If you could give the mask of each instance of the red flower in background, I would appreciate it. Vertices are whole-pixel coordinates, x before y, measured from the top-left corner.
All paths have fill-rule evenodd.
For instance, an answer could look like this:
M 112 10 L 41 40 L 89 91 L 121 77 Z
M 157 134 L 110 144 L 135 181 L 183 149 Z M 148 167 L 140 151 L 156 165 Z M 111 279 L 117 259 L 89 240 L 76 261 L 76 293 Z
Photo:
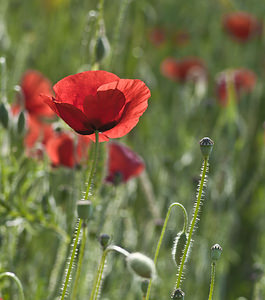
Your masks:
M 148 36 L 149 36 L 149 39 L 152 44 L 158 47 L 162 45 L 166 40 L 166 34 L 164 29 L 162 28 L 157 27 L 152 29 L 151 29 Z
M 139 80 L 121 79 L 114 74 L 104 71 L 87 71 L 66 77 L 57 83 L 53 88 L 55 92 L 55 98 L 48 95 L 43 95 L 44 100 L 54 111 L 59 116 L 72 128 L 78 133 L 84 135 L 88 135 L 90 139 L 95 140 L 95 130 L 99 131 L 99 142 L 107 141 L 111 138 L 116 138 L 121 137 L 128 133 L 138 122 L 140 117 L 146 109 L 148 105 L 147 101 L 150 96 L 150 91 L 143 82 Z
M 18 98 L 17 102 L 12 109 L 15 114 L 23 106 L 27 112 L 32 116 L 39 118 L 44 117 L 50 117 L 54 116 L 54 112 L 45 104 L 39 94 L 45 94 L 51 96 L 53 95 L 51 83 L 48 79 L 43 76 L 40 72 L 33 70 L 28 70 L 23 74 L 21 81 L 21 88 L 23 93 L 23 97 Z M 24 101 L 24 104 L 19 102 Z
M 227 104 L 228 96 L 228 84 L 229 80 L 231 80 L 234 86 L 236 94 L 238 100 L 241 94 L 245 92 L 251 92 L 254 88 L 256 84 L 256 80 L 257 80 L 255 73 L 253 71 L 246 69 L 238 69 L 236 70 L 231 70 L 225 71 L 219 74 L 217 78 L 217 83 L 216 88 L 218 97 L 220 101 L 221 105 L 225 106 Z
M 202 77 L 206 77 L 206 68 L 204 63 L 201 59 L 193 57 L 189 57 L 191 58 L 185 58 L 181 60 L 177 60 L 173 58 L 167 58 L 162 62 L 161 67 L 161 73 L 166 77 L 175 81 L 180 81 L 184 82 L 190 80 L 194 80 L 195 82 L 197 78 Z
M 45 146 L 46 151 L 51 162 L 54 167 L 63 166 L 73 168 L 76 164 L 80 163 L 83 158 L 87 156 L 89 142 L 87 137 L 78 137 L 77 146 L 75 143 L 71 135 L 70 134 L 58 132 L 54 134 L 51 138 L 49 138 Z
M 261 22 L 256 19 L 256 17 L 248 13 L 239 11 L 239 12 L 230 13 L 230 14 L 224 16 L 223 19 L 223 26 L 226 31 L 233 37 L 237 40 L 241 42 L 244 42 L 256 35 L 260 35 L 261 34 L 262 26 Z
M 106 181 L 115 184 L 121 182 L 126 182 L 132 177 L 138 176 L 144 169 L 145 165 L 142 158 L 130 149 L 122 144 L 113 142 L 108 145 L 109 154 L 108 161 L 108 169 L 107 174 Z

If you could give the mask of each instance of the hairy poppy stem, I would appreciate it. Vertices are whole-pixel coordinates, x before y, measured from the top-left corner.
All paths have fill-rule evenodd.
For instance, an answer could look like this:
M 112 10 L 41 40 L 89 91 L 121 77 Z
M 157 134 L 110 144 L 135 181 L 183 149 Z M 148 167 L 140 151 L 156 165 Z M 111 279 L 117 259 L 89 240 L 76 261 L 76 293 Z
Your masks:
M 192 239 L 192 236 L 195 226 L 200 207 L 203 191 L 203 189 L 206 177 L 207 168 L 209 156 L 207 156 L 206 158 L 205 156 L 203 163 L 203 167 L 201 175 L 201 179 L 200 183 L 199 188 L 196 205 L 194 211 L 193 217 L 190 226 L 188 237 L 188 239 L 181 259 L 181 263 L 179 269 L 178 276 L 176 284 L 176 289 L 180 288 L 181 281 L 184 268 L 184 264 L 185 264 Z
M 90 300 L 97 300 L 98 298 L 99 292 L 101 285 L 105 263 L 107 255 L 110 251 L 115 251 L 125 256 L 126 258 L 129 254 L 129 252 L 122 248 L 118 246 L 114 245 L 110 245 L 103 251 L 99 266 L 97 272 L 96 276 L 96 280 L 95 280 L 90 298 Z
M 20 298 L 21 300 L 25 300 L 23 289 L 23 287 L 19 279 L 14 273 L 9 272 L 5 272 L 1 274 L 0 275 L 0 280 L 5 277 L 8 277 L 12 279 L 16 282 L 17 285 L 19 290 Z
M 160 249 L 165 232 L 172 208 L 176 206 L 180 207 L 183 211 L 184 215 L 184 220 L 183 231 L 185 232 L 187 231 L 188 219 L 187 211 L 183 205 L 177 202 L 174 202 L 176 203 L 172 203 L 169 207 L 168 210 L 164 223 L 159 240 L 157 246 L 154 259 L 154 264 L 156 265 Z M 151 287 L 152 283 L 152 279 L 150 279 L 146 296 L 146 298 L 144 299 L 148 300 L 150 296 Z
M 212 262 L 211 267 L 211 280 L 210 289 L 209 296 L 208 300 L 212 300 L 213 293 L 214 287 L 215 275 L 216 263 L 214 262 Z

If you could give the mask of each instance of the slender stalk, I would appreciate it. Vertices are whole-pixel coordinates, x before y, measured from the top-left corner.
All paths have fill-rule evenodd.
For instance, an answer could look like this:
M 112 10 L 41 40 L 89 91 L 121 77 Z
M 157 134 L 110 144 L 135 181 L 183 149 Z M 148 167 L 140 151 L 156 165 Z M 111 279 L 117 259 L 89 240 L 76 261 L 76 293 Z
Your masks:
M 177 202 L 174 203 L 173 203 L 169 206 L 168 210 L 164 223 L 159 240 L 157 246 L 154 259 L 154 264 L 156 265 L 160 249 L 165 232 L 172 208 L 176 206 L 180 207 L 183 211 L 184 215 L 184 220 L 183 231 L 185 232 L 187 231 L 188 217 L 187 212 L 184 206 L 181 204 Z M 146 300 L 148 300 L 150 296 L 151 287 L 152 283 L 152 279 L 150 279 L 146 296 Z
M 19 291 L 20 298 L 21 300 L 25 300 L 23 289 L 23 287 L 20 280 L 19 279 L 14 273 L 9 272 L 5 272 L 1 274 L 0 275 L 0 280 L 5 277 L 8 277 L 14 280 L 16 283 L 18 287 Z
M 83 260 L 85 247 L 87 234 L 87 226 L 84 224 L 82 231 L 82 240 L 81 247 L 79 255 L 79 257 L 76 274 L 74 284 L 72 296 L 72 299 L 76 299 L 77 294 L 78 290 L 78 285 L 81 273 L 82 263 Z
M 212 262 L 211 267 L 211 280 L 210 289 L 209 296 L 208 300 L 212 300 L 213 293 L 214 287 L 215 275 L 216 263 L 214 262 Z
M 80 252 L 78 259 L 77 269 L 75 278 L 74 282 L 73 293 L 73 297 L 72 297 L 74 300 L 77 294 L 78 285 L 80 277 L 85 249 L 86 239 L 87 234 L 86 225 L 83 229 L 82 240 Z M 90 192 L 94 176 L 95 176 L 97 161 L 98 157 L 99 139 L 99 135 L 98 131 L 95 131 L 95 147 L 93 160 L 91 169 L 90 169 L 87 187 L 84 199 L 82 200 L 87 200 Z M 76 239 L 75 241 L 77 246 L 78 241 L 83 221 L 81 218 L 80 221 L 78 229 L 76 235 Z M 71 263 L 68 270 L 69 274 L 67 273 L 68 278 L 67 279 L 67 284 L 69 280 L 72 267 Z M 70 262 L 74 261 L 75 255 L 75 251 L 73 251 L 71 257 Z M 63 291 L 66 291 L 67 285 L 65 286 L 64 284 L 64 288 Z M 61 300 L 65 299 L 61 298 Z
M 206 176 L 207 167 L 208 161 L 208 157 L 204 159 L 203 164 L 203 169 L 200 184 L 199 189 L 196 206 L 194 211 L 193 218 L 191 222 L 189 231 L 188 238 L 183 254 L 182 258 L 181 259 L 181 263 L 179 269 L 178 278 L 176 284 L 176 289 L 180 287 L 182 275 L 184 268 L 184 266 L 187 256 L 190 245 L 191 244 L 192 236 L 196 222 L 198 214 L 200 207 L 201 200 L 202 196 L 203 188 Z
M 99 292 L 101 285 L 105 263 L 107 255 L 110 251 L 115 251 L 125 256 L 126 258 L 129 254 L 129 252 L 122 248 L 118 246 L 114 245 L 110 245 L 103 251 L 99 266 L 97 271 L 96 278 L 95 282 L 94 283 L 90 298 L 90 300 L 97 300 Z
M 62 293 L 60 299 L 60 300 L 64 300 L 69 282 L 71 273 L 73 267 L 74 259 L 76 255 L 76 251 L 79 239 L 79 237 L 83 221 L 81 218 L 78 222 L 76 234 L 74 238 L 74 242 L 72 251 L 71 253 L 69 265 L 67 271 L 63 285 Z

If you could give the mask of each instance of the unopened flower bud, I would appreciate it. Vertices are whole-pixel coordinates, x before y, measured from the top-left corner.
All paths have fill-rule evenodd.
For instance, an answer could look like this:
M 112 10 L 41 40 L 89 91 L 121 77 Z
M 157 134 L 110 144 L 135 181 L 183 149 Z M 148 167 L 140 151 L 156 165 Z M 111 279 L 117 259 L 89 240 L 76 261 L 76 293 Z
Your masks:
M 140 253 L 136 252 L 137 253 L 132 253 L 128 255 L 127 260 L 128 265 L 131 270 L 139 276 L 141 277 L 150 279 L 150 278 L 154 277 L 155 271 L 155 266 L 153 260 L 146 256 Z
M 219 260 L 220 256 L 221 256 L 222 250 L 221 246 L 218 244 L 216 244 L 212 246 L 211 249 L 211 258 L 213 262 L 214 260 L 214 262 L 218 260 Z
M 21 111 L 18 117 L 17 124 L 17 130 L 18 134 L 24 133 L 23 132 L 25 128 L 25 113 L 22 111 Z
M 99 240 L 100 244 L 101 245 L 103 250 L 105 250 L 109 244 L 110 240 L 110 236 L 107 234 L 102 234 L 99 236 Z
M 141 288 L 143 296 L 145 297 L 147 293 L 149 282 L 149 280 L 143 280 L 141 283 Z
M 209 137 L 205 137 L 200 140 L 200 147 L 202 154 L 205 159 L 208 158 L 212 150 L 214 143 Z
M 5 129 L 7 129 L 9 120 L 9 116 L 8 111 L 4 103 L 1 103 L 0 106 L 0 121 L 2 125 Z
M 87 200 L 81 200 L 77 202 L 77 210 L 78 216 L 80 219 L 84 219 L 86 220 L 90 218 L 92 213 L 92 205 L 91 201 Z
M 175 290 L 174 291 L 171 296 L 171 299 L 180 299 L 184 300 L 185 293 L 179 288 Z
M 96 61 L 99 62 L 109 54 L 110 50 L 110 45 L 108 40 L 105 34 L 104 34 L 97 39 L 95 51 L 96 51 Z
M 179 232 L 176 237 L 173 244 L 172 255 L 174 262 L 175 260 L 176 265 L 178 265 L 180 264 L 183 253 L 184 250 L 186 245 L 187 239 L 187 233 L 183 231 L 181 232 Z

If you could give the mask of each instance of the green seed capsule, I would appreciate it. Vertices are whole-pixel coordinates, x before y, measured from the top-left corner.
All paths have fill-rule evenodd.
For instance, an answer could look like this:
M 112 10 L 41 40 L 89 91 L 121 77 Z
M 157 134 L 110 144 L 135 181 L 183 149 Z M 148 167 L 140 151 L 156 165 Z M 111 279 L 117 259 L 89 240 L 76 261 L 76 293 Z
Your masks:
M 87 200 L 80 200 L 82 201 L 78 201 L 77 206 L 77 210 L 78 216 L 81 220 L 82 219 L 86 220 L 90 218 L 92 213 L 92 205 L 91 201 Z
M 208 158 L 213 148 L 214 143 L 209 137 L 205 137 L 200 140 L 200 147 L 202 154 L 204 158 Z
M 144 297 L 146 296 L 148 288 L 149 282 L 149 280 L 143 280 L 141 283 L 141 290 Z
M 184 300 L 185 293 L 179 288 L 175 290 L 174 291 L 171 296 L 171 299 L 179 299 Z
M 110 236 L 107 234 L 102 234 L 99 236 L 99 240 L 100 244 L 101 245 L 103 250 L 105 250 L 109 244 L 110 240 Z
M 212 261 L 216 261 L 219 260 L 220 256 L 221 256 L 222 250 L 221 246 L 218 244 L 216 244 L 212 246 L 211 251 L 211 257 Z
M 9 116 L 8 111 L 6 107 L 2 102 L 0 105 L 0 121 L 3 127 L 6 129 L 8 128 Z
M 183 252 L 185 248 L 187 240 L 187 233 L 183 231 L 177 234 L 177 236 L 174 241 L 172 252 L 172 256 L 174 261 L 175 261 L 176 265 L 178 265 L 181 263 L 181 259 L 183 254 Z

